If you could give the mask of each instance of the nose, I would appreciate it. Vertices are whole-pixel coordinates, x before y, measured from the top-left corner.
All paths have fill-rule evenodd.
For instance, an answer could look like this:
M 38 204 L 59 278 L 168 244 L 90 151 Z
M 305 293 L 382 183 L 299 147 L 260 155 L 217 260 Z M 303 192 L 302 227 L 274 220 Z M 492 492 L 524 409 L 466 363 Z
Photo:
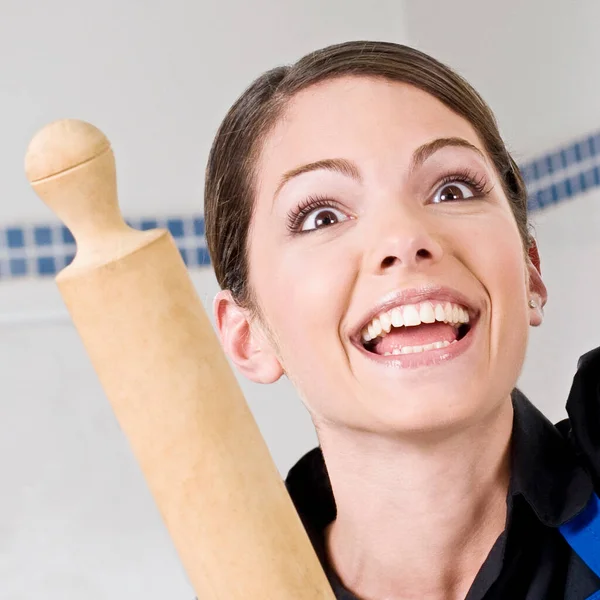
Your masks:
M 444 252 L 438 237 L 430 224 L 414 215 L 409 216 L 405 212 L 400 219 L 389 219 L 386 223 L 382 223 L 373 233 L 373 244 L 369 262 L 371 267 L 371 271 L 377 274 L 383 274 L 391 269 L 400 267 L 410 270 L 418 270 L 430 264 L 434 264 L 440 261 Z

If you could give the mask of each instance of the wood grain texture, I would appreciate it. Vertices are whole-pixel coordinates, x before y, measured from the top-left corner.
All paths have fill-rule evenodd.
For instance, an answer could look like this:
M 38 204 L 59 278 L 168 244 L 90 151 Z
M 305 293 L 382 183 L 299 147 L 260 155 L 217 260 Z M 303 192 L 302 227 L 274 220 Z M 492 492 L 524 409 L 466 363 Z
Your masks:
M 75 261 L 56 278 L 59 289 L 106 394 L 143 473 L 199 600 L 335 600 L 329 584 L 196 292 L 175 243 L 166 230 L 140 232 L 126 226 L 118 208 L 113 154 L 96 128 L 70 121 L 53 124 L 31 143 L 26 165 L 35 190 L 71 230 L 79 246 Z M 45 158 L 37 154 L 62 153 L 63 157 Z

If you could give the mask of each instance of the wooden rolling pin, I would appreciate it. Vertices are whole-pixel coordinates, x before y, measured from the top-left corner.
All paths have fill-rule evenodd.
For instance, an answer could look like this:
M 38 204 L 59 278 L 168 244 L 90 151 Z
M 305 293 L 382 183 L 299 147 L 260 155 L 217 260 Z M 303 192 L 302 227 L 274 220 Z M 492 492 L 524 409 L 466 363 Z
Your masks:
M 71 231 L 78 245 L 75 260 L 56 277 L 57 285 L 121 427 L 127 437 L 199 600 L 334 600 L 334 596 L 310 542 L 194 288 L 175 243 L 167 230 L 138 231 L 129 227 L 122 218 L 118 204 L 114 156 L 108 138 L 90 124 L 72 119 L 51 123 L 34 137 L 26 153 L 26 174 L 36 193 L 59 217 Z

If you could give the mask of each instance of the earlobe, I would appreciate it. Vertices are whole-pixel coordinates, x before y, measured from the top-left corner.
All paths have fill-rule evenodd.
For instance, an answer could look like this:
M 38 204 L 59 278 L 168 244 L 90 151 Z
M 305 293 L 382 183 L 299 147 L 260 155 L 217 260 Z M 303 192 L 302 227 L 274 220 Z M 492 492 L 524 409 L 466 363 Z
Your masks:
M 283 374 L 283 370 L 274 350 L 264 334 L 253 322 L 249 310 L 241 307 L 233 298 L 229 290 L 222 290 L 216 296 L 213 304 L 213 308 L 218 334 L 225 352 L 241 373 L 255 383 L 272 383 L 278 380 Z
M 543 310 L 548 298 L 547 289 L 542 279 L 540 269 L 540 262 L 538 250 L 535 240 L 532 240 L 527 263 L 529 279 L 529 299 L 530 321 L 530 326 L 540 326 L 543 320 Z

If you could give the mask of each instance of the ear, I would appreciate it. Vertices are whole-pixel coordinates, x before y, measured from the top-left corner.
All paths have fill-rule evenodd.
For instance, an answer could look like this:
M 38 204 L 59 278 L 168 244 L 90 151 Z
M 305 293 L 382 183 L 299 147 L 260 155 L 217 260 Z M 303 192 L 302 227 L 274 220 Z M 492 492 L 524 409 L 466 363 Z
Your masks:
M 540 326 L 543 320 L 543 308 L 547 302 L 548 296 L 547 289 L 541 277 L 540 260 L 536 241 L 531 239 L 531 246 L 527 263 L 529 279 L 529 298 L 535 305 L 535 307 L 530 306 L 530 326 Z
M 213 307 L 218 333 L 225 352 L 242 374 L 255 383 L 272 383 L 278 380 L 283 374 L 283 369 L 270 342 L 258 324 L 253 323 L 249 311 L 239 306 L 232 296 L 229 290 L 223 290 L 218 293 L 214 300 Z

